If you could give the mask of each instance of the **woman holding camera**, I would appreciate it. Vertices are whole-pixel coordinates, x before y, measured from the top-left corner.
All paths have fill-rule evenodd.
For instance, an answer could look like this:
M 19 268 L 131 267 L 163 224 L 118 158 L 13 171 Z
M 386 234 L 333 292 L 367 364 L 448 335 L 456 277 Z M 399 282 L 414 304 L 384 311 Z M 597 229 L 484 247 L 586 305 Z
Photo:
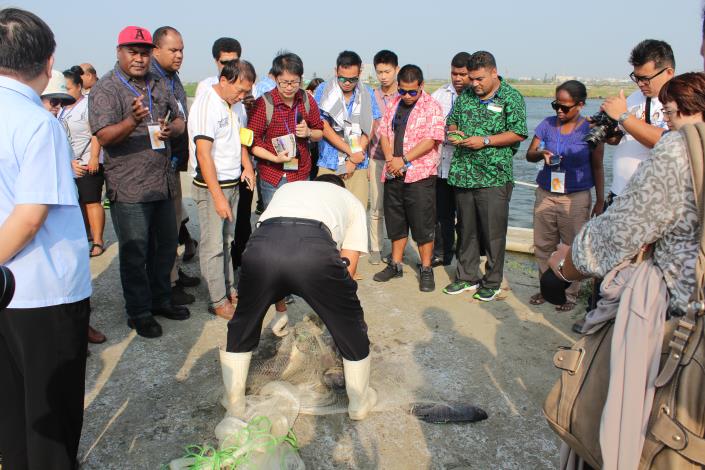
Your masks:
M 586 118 L 581 115 L 587 96 L 586 85 L 572 79 L 556 87 L 556 99 L 551 104 L 557 116 L 548 117 L 537 126 L 534 137 L 526 154 L 527 162 L 544 162 L 544 166 L 539 172 L 536 181 L 538 185 L 534 210 L 534 246 L 540 275 L 548 269 L 548 259 L 560 243 L 570 244 L 579 230 L 590 218 L 592 201 L 591 188 L 596 187 L 597 200 L 592 210 L 592 215 L 598 215 L 603 211 L 604 197 L 603 144 L 593 147 L 583 141 L 590 128 Z M 559 311 L 570 311 L 575 307 L 581 283 L 575 282 L 566 290 L 566 303 L 555 308 Z M 528 300 L 533 305 L 539 305 L 545 302 L 541 294 L 537 293 Z

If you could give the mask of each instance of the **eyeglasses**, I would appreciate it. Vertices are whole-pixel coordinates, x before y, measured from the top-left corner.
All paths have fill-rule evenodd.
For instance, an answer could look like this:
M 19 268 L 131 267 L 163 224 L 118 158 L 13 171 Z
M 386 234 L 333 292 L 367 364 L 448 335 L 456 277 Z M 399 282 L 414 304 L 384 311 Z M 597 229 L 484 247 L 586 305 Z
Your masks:
M 669 118 L 674 115 L 677 115 L 679 112 L 679 110 L 668 110 L 664 108 L 662 111 L 664 115 L 669 117 Z
M 643 84 L 648 86 L 649 85 L 651 80 L 658 76 L 670 68 L 671 67 L 667 67 L 653 75 L 649 77 L 645 76 L 638 76 L 633 72 L 629 74 L 630 79 L 636 83 L 639 84 L 639 82 L 643 83 Z
M 219 63 L 224 66 L 230 63 L 238 61 L 238 59 L 231 59 L 229 60 L 219 60 Z
M 400 88 L 398 88 L 398 93 L 403 96 L 408 94 L 409 96 L 414 97 L 418 95 L 418 94 L 422 91 L 418 89 L 414 90 L 407 90 Z
M 51 107 L 57 107 L 61 105 L 62 104 L 62 100 L 58 98 L 51 98 L 49 101 Z
M 283 81 L 277 81 L 278 86 L 283 87 L 281 88 L 287 87 L 299 88 L 301 81 L 299 80 L 291 80 L 287 81 L 281 80 Z
M 359 77 L 344 77 L 340 76 L 338 77 L 337 78 L 338 82 L 342 84 L 345 83 L 355 84 L 359 81 Z
M 577 102 L 576 104 L 569 106 L 560 104 L 557 100 L 555 100 L 551 103 L 551 107 L 556 111 L 560 110 L 565 114 L 566 114 L 573 108 L 579 105 L 578 104 Z

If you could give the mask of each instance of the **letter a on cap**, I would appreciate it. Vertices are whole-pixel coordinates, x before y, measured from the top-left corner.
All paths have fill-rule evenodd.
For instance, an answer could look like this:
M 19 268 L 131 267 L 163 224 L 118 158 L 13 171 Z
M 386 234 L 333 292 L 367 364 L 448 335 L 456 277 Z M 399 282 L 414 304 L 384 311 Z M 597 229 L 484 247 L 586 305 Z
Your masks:
M 121 31 L 118 37 L 118 46 L 133 45 L 140 45 L 150 47 L 154 47 L 152 41 L 152 37 L 149 31 L 144 28 L 136 26 L 128 26 Z
M 136 29 L 135 38 L 135 40 L 142 40 L 144 41 L 145 39 L 141 28 L 137 28 L 139 29 Z

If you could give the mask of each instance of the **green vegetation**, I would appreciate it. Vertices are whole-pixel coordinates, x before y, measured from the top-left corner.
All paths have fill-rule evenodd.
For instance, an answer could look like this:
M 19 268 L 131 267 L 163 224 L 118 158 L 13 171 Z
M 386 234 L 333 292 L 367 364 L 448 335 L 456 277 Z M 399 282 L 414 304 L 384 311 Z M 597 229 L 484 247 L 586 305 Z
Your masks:
M 189 83 L 185 83 L 183 84 L 187 97 L 194 97 L 197 86 L 197 82 L 191 82 Z

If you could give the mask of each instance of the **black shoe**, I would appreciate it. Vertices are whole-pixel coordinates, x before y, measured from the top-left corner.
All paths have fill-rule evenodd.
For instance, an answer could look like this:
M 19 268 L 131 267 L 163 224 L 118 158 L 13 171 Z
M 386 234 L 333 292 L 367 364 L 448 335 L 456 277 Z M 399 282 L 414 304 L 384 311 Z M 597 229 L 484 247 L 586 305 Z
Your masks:
M 435 283 L 433 269 L 430 267 L 421 267 L 419 274 L 419 287 L 420 291 L 425 292 L 431 292 L 435 290 Z
M 198 242 L 190 238 L 184 243 L 185 249 L 183 256 L 183 261 L 186 262 L 190 261 L 195 255 L 197 250 Z
M 433 268 L 445 265 L 444 261 L 441 257 L 435 256 L 434 256 L 431 261 L 431 267 Z
M 183 287 L 178 284 L 172 287 L 171 294 L 171 303 L 174 305 L 184 305 L 191 304 L 195 302 L 195 296 L 192 295 L 184 291 Z
M 138 318 L 134 319 L 130 318 L 127 323 L 129 327 L 136 330 L 138 335 L 148 338 L 156 338 L 162 336 L 162 329 L 160 325 L 154 318 L 150 316 L 151 317 Z
M 399 278 L 403 276 L 403 272 L 401 263 L 390 262 L 383 270 L 377 273 L 373 276 L 373 280 L 379 282 L 386 282 L 394 278 Z
M 178 271 L 178 278 L 176 284 L 182 287 L 195 287 L 199 285 L 201 281 L 199 277 L 195 276 L 190 276 L 185 273 L 180 269 Z
M 189 318 L 190 314 L 189 310 L 185 307 L 178 305 L 171 305 L 157 308 L 153 308 L 151 311 L 154 316 L 161 316 L 173 320 L 185 320 Z

